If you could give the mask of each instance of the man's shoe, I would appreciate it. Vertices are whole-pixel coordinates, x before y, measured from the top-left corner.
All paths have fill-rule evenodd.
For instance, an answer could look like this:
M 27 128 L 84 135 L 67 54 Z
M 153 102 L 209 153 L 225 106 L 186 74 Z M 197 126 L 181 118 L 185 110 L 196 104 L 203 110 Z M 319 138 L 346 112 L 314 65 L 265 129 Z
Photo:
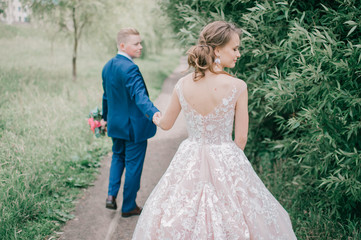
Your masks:
M 106 200 L 106 208 L 115 210 L 117 209 L 116 198 L 113 196 L 109 195 L 107 199 Z
M 136 208 L 131 211 L 127 212 L 122 212 L 121 216 L 125 218 L 128 217 L 136 215 L 140 215 L 142 211 L 142 208 L 137 206 L 136 207 Z

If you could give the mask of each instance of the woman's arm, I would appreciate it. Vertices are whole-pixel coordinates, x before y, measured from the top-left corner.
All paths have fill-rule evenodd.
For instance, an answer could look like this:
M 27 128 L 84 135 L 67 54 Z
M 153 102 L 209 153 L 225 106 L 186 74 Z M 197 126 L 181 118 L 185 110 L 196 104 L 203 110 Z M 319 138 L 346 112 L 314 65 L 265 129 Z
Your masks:
M 158 126 L 164 130 L 168 130 L 172 128 L 181 110 L 181 106 L 175 89 L 174 88 L 172 95 L 171 100 L 165 112 L 165 114 L 160 117 L 158 116 L 160 115 L 154 115 L 153 120 L 154 123 Z
M 237 146 L 243 150 L 244 150 L 245 147 L 247 142 L 248 128 L 249 121 L 248 110 L 248 94 L 247 89 L 243 90 L 238 99 L 236 103 L 235 118 L 235 140 L 234 140 Z

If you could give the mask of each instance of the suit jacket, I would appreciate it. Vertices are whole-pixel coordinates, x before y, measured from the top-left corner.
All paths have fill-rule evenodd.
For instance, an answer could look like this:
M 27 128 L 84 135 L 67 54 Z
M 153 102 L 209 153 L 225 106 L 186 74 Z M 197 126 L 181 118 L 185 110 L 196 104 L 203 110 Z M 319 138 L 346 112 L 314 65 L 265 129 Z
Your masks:
M 159 111 L 150 100 L 147 89 L 142 76 L 137 65 L 133 63 L 133 61 L 122 55 L 118 54 L 116 56 L 107 62 L 102 71 L 103 88 L 104 92 L 103 97 L 103 117 L 107 124 L 108 136 L 125 140 L 137 142 L 143 141 L 155 135 L 156 131 L 156 127 L 152 121 L 153 114 Z

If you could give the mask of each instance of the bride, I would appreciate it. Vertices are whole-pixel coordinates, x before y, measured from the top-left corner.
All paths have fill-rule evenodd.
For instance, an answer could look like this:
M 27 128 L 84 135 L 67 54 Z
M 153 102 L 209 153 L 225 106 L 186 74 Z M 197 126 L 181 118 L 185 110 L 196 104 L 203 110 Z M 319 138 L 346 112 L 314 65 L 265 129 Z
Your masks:
M 170 129 L 182 109 L 185 116 L 189 137 L 182 142 L 169 167 L 149 197 L 139 218 L 134 234 L 133 239 L 253 239 L 280 239 L 287 240 L 296 239 L 288 214 L 267 189 L 255 172 L 243 151 L 247 142 L 248 124 L 248 101 L 247 86 L 245 82 L 230 75 L 222 70 L 226 67 L 233 68 L 240 55 L 239 51 L 241 30 L 229 22 L 217 21 L 209 24 L 201 31 L 197 45 L 192 47 L 188 52 L 188 64 L 196 70 L 179 80 L 175 87 L 170 103 L 164 115 L 160 117 L 155 116 L 153 120 L 156 125 L 165 130 Z M 232 137 L 233 125 L 235 137 L 233 141 Z

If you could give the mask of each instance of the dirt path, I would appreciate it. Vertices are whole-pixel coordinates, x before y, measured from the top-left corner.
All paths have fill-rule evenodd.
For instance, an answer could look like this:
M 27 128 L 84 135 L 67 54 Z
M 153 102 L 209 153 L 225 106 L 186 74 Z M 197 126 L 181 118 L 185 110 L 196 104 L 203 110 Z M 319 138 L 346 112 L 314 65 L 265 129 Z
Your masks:
M 77 204 L 75 212 L 75 218 L 71 220 L 63 227 L 60 239 L 65 240 L 126 240 L 131 239 L 133 231 L 139 217 L 123 218 L 119 215 L 122 201 L 122 192 L 120 191 L 117 199 L 118 207 L 117 211 L 105 209 L 105 199 L 107 195 L 107 189 L 111 155 L 107 155 L 103 160 L 99 175 L 93 186 L 87 189 L 82 197 Z M 185 122 L 181 113 L 174 126 L 171 130 L 166 132 L 159 129 L 154 137 L 149 140 L 144 166 L 141 183 L 141 188 L 138 194 L 137 201 L 138 205 L 143 206 L 149 195 L 167 168 L 181 141 L 187 137 Z M 154 103 L 161 111 L 164 111 L 170 99 L 174 86 L 180 77 L 184 75 L 183 71 L 187 68 L 186 59 L 182 58 L 179 65 L 175 70 L 164 82 L 161 93 Z

